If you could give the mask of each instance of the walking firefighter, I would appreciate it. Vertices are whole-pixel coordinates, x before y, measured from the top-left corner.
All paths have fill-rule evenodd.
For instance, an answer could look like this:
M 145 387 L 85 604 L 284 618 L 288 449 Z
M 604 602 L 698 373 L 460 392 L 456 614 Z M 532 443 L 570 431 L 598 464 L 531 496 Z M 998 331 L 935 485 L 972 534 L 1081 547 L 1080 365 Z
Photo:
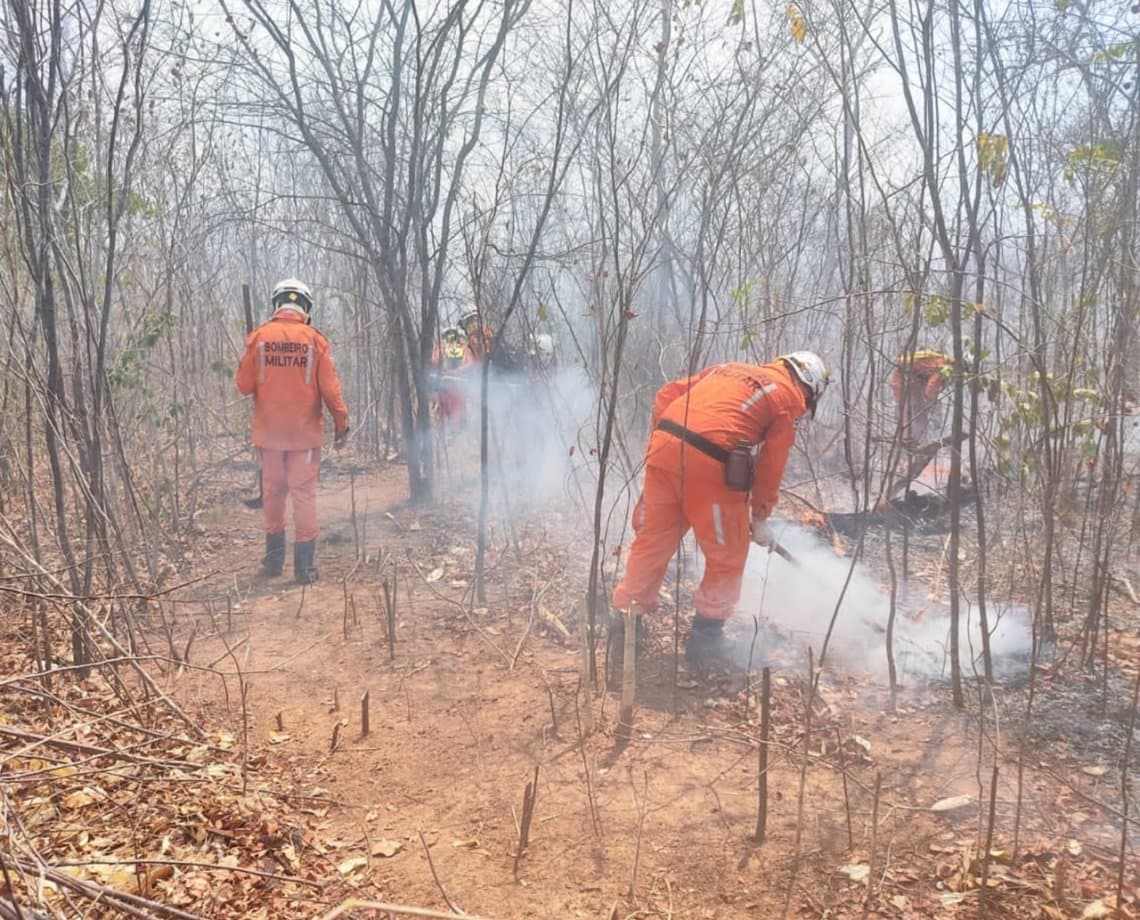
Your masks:
M 263 575 L 281 575 L 286 551 L 286 501 L 291 498 L 294 524 L 294 578 L 299 585 L 316 581 L 315 544 L 319 533 L 316 498 L 320 451 L 324 441 L 323 406 L 332 415 L 335 449 L 342 448 L 349 432 L 348 414 L 327 339 L 311 324 L 312 292 L 304 282 L 291 278 L 278 282 L 271 294 L 272 318 L 250 333 L 234 379 L 240 394 L 254 396 L 252 440 L 258 454 L 263 490 L 263 522 L 266 548 L 262 564 Z

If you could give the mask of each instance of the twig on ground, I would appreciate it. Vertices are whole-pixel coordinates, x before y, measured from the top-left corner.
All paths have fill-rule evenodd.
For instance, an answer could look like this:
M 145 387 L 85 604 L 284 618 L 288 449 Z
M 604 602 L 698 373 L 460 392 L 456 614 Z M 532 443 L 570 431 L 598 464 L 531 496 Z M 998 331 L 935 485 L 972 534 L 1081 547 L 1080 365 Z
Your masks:
M 454 903 L 445 888 L 436 870 L 430 851 L 429 847 L 421 829 L 417 831 L 428 862 L 431 873 L 441 894 L 448 906 L 454 914 L 464 914 L 464 911 Z
M 429 591 L 438 599 L 459 608 L 470 625 L 484 642 L 507 662 L 509 669 L 512 665 L 512 658 L 492 641 L 484 630 L 475 622 L 468 609 L 466 604 L 456 601 L 435 589 L 427 579 L 422 569 L 409 555 L 408 561 L 428 586 Z
M 539 773 L 539 765 L 535 764 L 533 780 L 526 785 L 524 791 L 522 815 L 519 828 L 519 837 L 513 864 L 513 875 L 517 882 L 519 863 L 529 843 L 529 833 L 533 815 L 534 806 L 537 795 L 537 788 Z
M 435 918 L 435 920 L 452 920 L 457 914 L 453 912 L 443 912 L 424 908 L 420 908 L 388 902 L 370 901 L 352 898 L 339 905 L 331 911 L 323 915 L 319 920 L 334 920 L 355 910 L 368 910 L 385 912 L 389 914 L 428 918 Z M 467 920 L 490 920 L 475 915 L 467 914 L 461 914 Z
M 59 871 L 47 864 L 34 865 L 16 861 L 17 867 L 23 872 L 49 880 L 61 888 L 65 888 L 98 902 L 114 904 L 116 909 L 129 916 L 151 920 L 155 917 L 164 917 L 173 920 L 202 920 L 201 915 L 188 913 L 172 906 L 138 895 L 131 894 Z M 212 864 L 210 868 L 226 868 Z

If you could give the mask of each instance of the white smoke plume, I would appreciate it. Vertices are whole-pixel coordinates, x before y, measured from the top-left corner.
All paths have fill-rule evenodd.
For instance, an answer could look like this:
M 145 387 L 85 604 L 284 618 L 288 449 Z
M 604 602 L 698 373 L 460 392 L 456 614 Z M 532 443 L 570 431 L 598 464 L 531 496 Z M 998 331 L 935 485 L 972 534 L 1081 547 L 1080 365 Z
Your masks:
M 491 504 L 514 518 L 549 506 L 568 507 L 584 499 L 592 491 L 596 463 L 589 462 L 589 439 L 582 436 L 593 423 L 597 393 L 580 367 L 560 367 L 543 376 L 497 372 L 488 380 L 488 467 Z M 475 373 L 459 378 L 467 398 L 467 428 L 449 441 L 448 455 L 462 455 L 464 476 L 471 477 L 478 466 L 480 414 L 480 374 Z M 472 492 L 478 501 L 478 489 Z
M 756 545 L 751 548 L 736 614 L 729 626 L 740 665 L 789 664 L 805 667 L 809 645 L 817 658 L 837 604 L 840 606 L 824 663 L 887 684 L 886 633 L 889 610 L 888 586 L 862 565 L 837 555 L 815 532 L 775 518 L 771 523 L 779 543 L 797 560 L 793 563 Z M 589 508 L 595 481 L 596 459 L 591 457 L 598 394 L 581 368 L 561 367 L 544 377 L 500 373 L 488 382 L 490 499 L 497 512 L 518 519 L 548 508 Z M 900 585 L 894 635 L 896 678 L 902 683 L 945 679 L 949 672 L 949 615 L 946 607 L 927 600 L 924 585 Z M 990 644 L 997 678 L 1025 672 L 1031 645 L 1029 616 L 1023 609 L 989 604 Z M 467 428 L 449 441 L 448 453 L 465 459 L 459 465 L 468 481 L 478 472 L 479 374 L 462 377 L 467 397 Z M 981 671 L 981 635 L 975 607 L 964 603 L 960 637 L 961 658 L 966 675 Z M 700 578 L 700 554 L 685 554 L 696 563 L 695 578 Z M 478 489 L 464 490 L 478 502 Z M 752 644 L 758 619 L 760 637 Z
M 755 617 L 771 631 L 761 631 L 752 666 L 764 665 L 776 643 L 781 643 L 780 660 L 787 661 L 790 653 L 796 666 L 806 665 L 808 645 L 812 647 L 817 660 L 831 619 L 839 604 L 825 663 L 887 683 L 886 632 L 889 613 L 888 586 L 872 576 L 866 567 L 839 556 L 814 533 L 791 523 L 772 521 L 777 540 L 797 559 L 795 565 L 763 548 L 752 546 L 733 628 L 743 657 L 755 628 Z M 894 632 L 894 649 L 897 677 L 901 683 L 944 679 L 949 675 L 949 616 L 947 608 L 916 597 L 924 593 L 920 586 L 912 585 L 909 593 L 900 589 Z M 1012 676 L 1026 669 L 1031 646 L 1030 619 L 1022 608 L 992 605 L 988 608 L 991 652 L 997 677 Z M 965 673 L 981 672 L 982 636 L 974 606 L 963 605 L 960 633 L 961 659 Z

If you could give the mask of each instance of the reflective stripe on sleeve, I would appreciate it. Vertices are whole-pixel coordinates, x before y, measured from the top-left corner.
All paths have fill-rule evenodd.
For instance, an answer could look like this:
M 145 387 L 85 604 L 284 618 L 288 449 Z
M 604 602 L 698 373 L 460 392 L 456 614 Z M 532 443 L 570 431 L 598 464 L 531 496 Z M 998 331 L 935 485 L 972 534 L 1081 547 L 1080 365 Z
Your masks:
M 306 386 L 310 384 L 312 380 L 313 365 L 315 356 L 312 344 L 308 344 L 306 347 L 306 363 L 305 382 Z
M 763 398 L 769 393 L 777 389 L 777 385 L 772 383 L 768 383 L 755 390 L 740 406 L 740 411 L 747 412 Z
M 259 342 L 257 347 L 258 351 L 258 382 L 262 384 L 265 380 L 266 369 L 265 358 L 265 342 Z

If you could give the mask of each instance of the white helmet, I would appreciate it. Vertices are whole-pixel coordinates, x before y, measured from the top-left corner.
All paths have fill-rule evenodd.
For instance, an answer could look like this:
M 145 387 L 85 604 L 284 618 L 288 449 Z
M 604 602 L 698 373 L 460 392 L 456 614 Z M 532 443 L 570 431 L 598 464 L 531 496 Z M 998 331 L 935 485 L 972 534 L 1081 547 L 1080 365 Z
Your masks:
M 274 310 L 283 307 L 290 307 L 301 310 L 306 316 L 310 313 L 313 305 L 312 293 L 310 288 L 298 279 L 288 278 L 280 281 L 274 286 L 271 297 L 271 303 Z
M 811 396 L 808 402 L 808 408 L 814 418 L 818 402 L 824 393 L 829 382 L 829 372 L 823 361 L 816 353 L 808 351 L 797 351 L 785 355 L 779 356 L 777 360 L 784 362 L 795 377 L 811 391 Z

